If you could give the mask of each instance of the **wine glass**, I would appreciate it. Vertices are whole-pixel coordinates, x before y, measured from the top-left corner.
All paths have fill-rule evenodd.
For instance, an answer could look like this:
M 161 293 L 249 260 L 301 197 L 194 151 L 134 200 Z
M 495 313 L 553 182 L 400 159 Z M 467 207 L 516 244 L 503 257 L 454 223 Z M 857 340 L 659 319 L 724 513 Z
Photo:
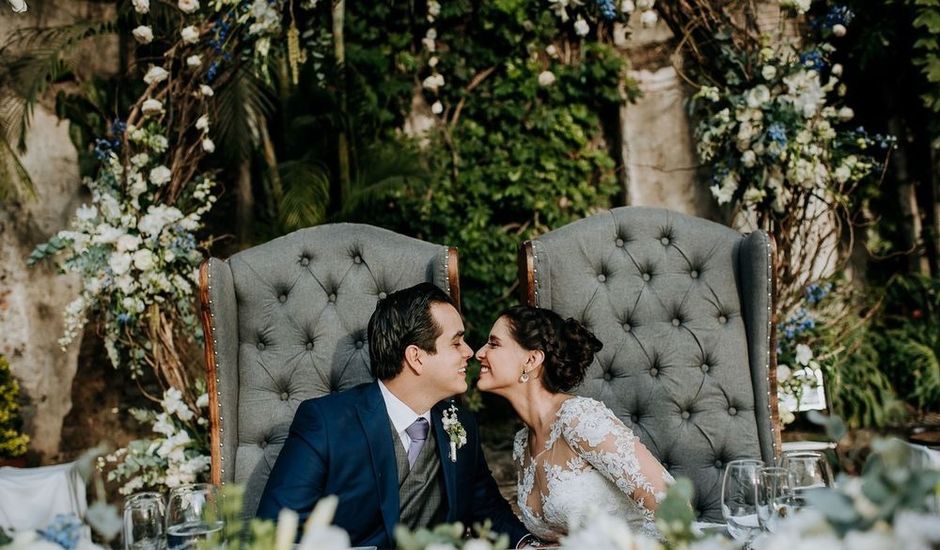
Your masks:
M 166 531 L 169 550 L 194 550 L 199 542 L 206 540 L 214 533 L 218 533 L 223 526 L 218 488 L 211 484 L 202 483 L 181 486 L 173 489 L 170 493 L 167 509 Z
M 760 483 L 760 471 L 764 464 L 761 460 L 751 459 L 741 459 L 729 462 L 725 469 L 722 481 L 721 498 L 721 504 L 723 516 L 726 521 L 729 534 L 736 540 L 747 542 L 759 531 L 758 509 L 758 491 Z
M 140 492 L 132 495 L 125 500 L 123 511 L 123 537 L 125 550 L 160 550 L 165 548 L 164 518 L 165 514 L 164 503 L 160 494 L 155 492 Z
M 779 522 L 790 516 L 795 508 L 791 485 L 791 475 L 789 470 L 781 467 L 768 467 L 760 469 L 760 484 L 758 490 L 758 516 L 760 527 L 764 530 L 772 533 L 776 532 Z
M 801 451 L 797 452 L 784 453 L 782 466 L 790 472 L 791 487 L 795 501 L 798 506 L 806 506 L 806 492 L 821 488 L 832 487 L 833 475 L 826 457 L 822 453 L 814 451 Z

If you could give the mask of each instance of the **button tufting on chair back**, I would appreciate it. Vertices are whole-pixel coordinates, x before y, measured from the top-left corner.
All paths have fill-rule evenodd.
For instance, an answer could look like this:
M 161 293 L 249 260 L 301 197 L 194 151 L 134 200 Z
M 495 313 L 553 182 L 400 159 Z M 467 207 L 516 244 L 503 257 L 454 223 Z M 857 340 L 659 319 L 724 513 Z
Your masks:
M 446 291 L 459 303 L 456 250 L 422 241 L 364 224 L 331 224 L 304 229 L 241 252 L 224 261 L 212 257 L 204 263 L 199 273 L 209 381 L 213 483 L 246 483 L 245 513 L 253 514 L 270 471 L 281 448 L 296 409 L 302 401 L 371 381 L 366 326 L 378 300 L 397 290 L 428 280 Z
M 772 251 L 769 237 L 761 231 L 746 236 L 720 224 L 661 209 L 626 206 L 591 216 L 524 243 L 520 250 L 520 279 L 525 301 L 582 321 L 604 344 L 577 393 L 604 401 L 642 440 L 674 476 L 690 477 L 695 487 L 694 508 L 701 520 L 721 521 L 720 486 L 724 464 L 733 459 L 756 457 L 772 464 L 779 449 L 775 399 L 771 399 L 771 363 Z

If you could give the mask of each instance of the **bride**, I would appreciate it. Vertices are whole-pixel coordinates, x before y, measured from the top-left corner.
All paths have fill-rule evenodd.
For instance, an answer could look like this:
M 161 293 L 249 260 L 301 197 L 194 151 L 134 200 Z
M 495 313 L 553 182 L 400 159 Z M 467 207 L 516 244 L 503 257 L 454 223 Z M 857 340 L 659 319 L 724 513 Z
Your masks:
M 601 512 L 626 519 L 634 531 L 656 538 L 661 538 L 654 524 L 654 513 L 673 478 L 625 424 L 601 402 L 567 393 L 580 384 L 601 343 L 575 319 L 564 320 L 551 310 L 518 305 L 502 312 L 492 328 L 487 342 L 475 355 L 482 365 L 478 389 L 506 397 L 526 425 L 515 437 L 513 455 L 517 468 L 518 503 L 526 529 L 543 541 L 554 542 L 566 535 L 569 525 L 578 525 L 590 514 Z

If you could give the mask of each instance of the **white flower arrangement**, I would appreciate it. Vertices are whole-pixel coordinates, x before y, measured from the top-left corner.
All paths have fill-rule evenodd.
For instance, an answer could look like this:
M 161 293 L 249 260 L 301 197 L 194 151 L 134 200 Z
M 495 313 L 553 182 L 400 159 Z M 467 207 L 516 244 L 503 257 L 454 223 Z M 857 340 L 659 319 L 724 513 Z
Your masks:
M 778 213 L 785 212 L 792 201 L 810 193 L 828 199 L 874 172 L 878 165 L 870 153 L 876 146 L 889 147 L 890 140 L 869 136 L 862 130 L 840 129 L 854 114 L 850 108 L 832 105 L 841 94 L 840 70 L 827 70 L 825 59 L 830 46 L 822 44 L 800 51 L 790 44 L 780 44 L 775 48 L 765 47 L 758 52 L 741 52 L 738 66 L 757 66 L 754 75 L 739 75 L 739 83 L 722 89 L 703 85 L 693 99 L 693 108 L 700 120 L 695 129 L 699 159 L 712 169 L 711 193 L 720 204 L 736 203 L 747 209 L 767 207 Z
M 149 339 L 139 321 L 151 307 L 176 310 L 192 335 L 198 333 L 192 302 L 196 281 L 198 264 L 203 259 L 194 233 L 202 227 L 202 217 L 217 199 L 211 192 L 214 182 L 208 177 L 200 178 L 194 189 L 180 203 L 187 211 L 160 203 L 156 197 L 172 178 L 172 171 L 160 162 L 160 151 L 165 148 L 165 138 L 147 130 L 128 129 L 130 140 L 148 148 L 149 152 L 135 155 L 126 168 L 113 153 L 98 178 L 84 182 L 92 192 L 92 204 L 80 206 L 68 230 L 61 231 L 47 243 L 37 247 L 29 261 L 34 262 L 48 256 L 59 255 L 61 270 L 81 275 L 83 289 L 78 298 L 67 306 L 65 314 L 65 330 L 59 344 L 66 348 L 83 329 L 88 311 L 94 311 L 102 318 L 106 348 L 115 367 L 128 367 L 135 376 L 141 374 L 145 361 L 139 347 Z
M 118 490 L 120 494 L 127 495 L 143 490 L 164 490 L 204 480 L 211 463 L 205 432 L 208 397 L 203 391 L 195 404 L 195 409 L 184 401 L 182 392 L 175 388 L 169 388 L 164 392 L 159 412 L 145 409 L 131 409 L 130 413 L 141 423 L 150 425 L 155 437 L 131 441 L 126 447 L 98 459 L 97 466 L 100 472 L 107 472 L 107 480 L 121 484 Z M 195 389 L 200 392 L 204 389 L 201 383 Z

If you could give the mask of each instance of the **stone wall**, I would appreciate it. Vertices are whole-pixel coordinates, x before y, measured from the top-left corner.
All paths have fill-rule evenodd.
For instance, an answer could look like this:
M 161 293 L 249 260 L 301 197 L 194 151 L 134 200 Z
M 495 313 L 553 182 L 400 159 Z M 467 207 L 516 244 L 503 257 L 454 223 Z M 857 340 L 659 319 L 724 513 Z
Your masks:
M 0 352 L 8 357 L 13 374 L 19 379 L 25 402 L 23 413 L 26 431 L 31 437 L 30 450 L 41 461 L 52 461 L 58 453 L 63 420 L 71 408 L 71 389 L 77 366 L 79 339 L 67 350 L 61 350 L 57 342 L 63 331 L 62 311 L 78 295 L 78 280 L 73 276 L 59 275 L 49 264 L 28 268 L 25 261 L 33 247 L 65 227 L 78 204 L 89 199 L 83 196 L 78 173 L 77 154 L 69 138 L 67 123 L 59 121 L 53 112 L 52 92 L 37 105 L 27 140 L 27 152 L 19 157 L 36 187 L 36 198 L 0 202 Z M 67 2 L 67 10 L 53 2 L 30 2 L 30 12 L 14 16 L 5 4 L 0 5 L 0 42 L 4 43 L 17 28 L 59 25 L 81 19 L 100 20 L 110 16 L 111 7 L 89 2 Z M 116 70 L 115 66 L 101 65 L 109 59 L 117 60 L 116 44 L 98 41 L 94 45 L 74 53 L 84 59 L 94 59 L 95 63 L 81 63 L 90 70 Z

